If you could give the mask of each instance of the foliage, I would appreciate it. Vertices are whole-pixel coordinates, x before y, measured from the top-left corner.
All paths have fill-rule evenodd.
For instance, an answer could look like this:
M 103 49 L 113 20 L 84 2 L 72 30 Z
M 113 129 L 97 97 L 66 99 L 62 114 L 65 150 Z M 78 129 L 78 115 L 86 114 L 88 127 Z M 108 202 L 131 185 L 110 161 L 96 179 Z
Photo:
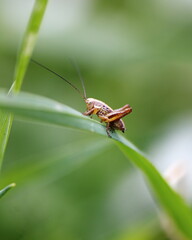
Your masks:
M 112 207 L 118 211 L 119 217 L 111 212 L 107 215 L 105 211 L 110 204 L 105 200 L 111 197 L 111 193 L 124 173 L 128 175 L 133 171 L 128 161 L 123 162 L 122 152 L 143 174 L 152 192 L 155 202 L 160 205 L 160 212 L 165 211 L 169 218 L 176 226 L 176 231 L 180 232 L 183 239 L 192 239 L 192 216 L 190 207 L 186 204 L 182 197 L 171 188 L 159 172 L 141 151 L 119 133 L 112 133 L 112 139 L 107 138 L 105 127 L 97 121 L 85 117 L 79 112 L 67 105 L 80 109 L 81 105 L 79 98 L 67 91 L 60 80 L 53 80 L 53 76 L 33 65 L 29 69 L 29 78 L 24 87 L 25 91 L 39 93 L 31 94 L 20 91 L 26 73 L 48 0 L 37 0 L 35 5 L 20 48 L 15 69 L 14 82 L 8 94 L 4 91 L 0 91 L 0 166 L 5 156 L 4 168 L 0 180 L 2 187 L 9 182 L 16 181 L 18 186 L 12 194 L 1 200 L 1 220 L 0 235 L 7 239 L 20 237 L 23 226 L 27 225 L 24 238 L 29 239 L 37 239 L 41 231 L 42 237 L 50 240 L 63 238 L 70 239 L 104 239 L 153 239 L 164 239 L 159 232 L 160 227 L 150 225 L 149 230 L 147 224 L 158 217 L 149 215 L 147 209 L 142 224 L 144 229 L 140 228 L 139 220 L 135 225 L 136 230 L 132 233 L 122 234 L 129 225 L 127 219 L 120 214 L 120 207 L 118 201 Z M 156 129 L 176 113 L 192 109 L 191 102 L 191 74 L 190 61 L 191 57 L 189 49 L 192 34 L 188 30 L 191 20 L 185 18 L 175 19 L 176 14 L 171 16 L 162 10 L 162 5 L 156 8 L 151 0 L 141 3 L 125 1 L 123 5 L 110 2 L 110 6 L 102 1 L 98 1 L 95 5 L 91 15 L 82 11 L 83 21 L 76 21 L 76 27 L 72 28 L 75 21 L 74 15 L 70 22 L 74 21 L 66 31 L 59 31 L 59 35 L 56 34 L 58 23 L 54 25 L 54 19 L 48 23 L 49 37 L 40 39 L 39 49 L 37 58 L 41 57 L 43 63 L 47 61 L 49 66 L 54 65 L 64 73 L 75 71 L 68 67 L 64 58 L 75 53 L 81 66 L 85 79 L 89 79 L 86 85 L 91 97 L 101 98 L 117 108 L 128 98 L 130 104 L 133 108 L 133 113 L 127 121 L 129 138 L 145 149 L 160 132 Z M 0 51 L 5 48 L 5 71 L 9 72 L 6 63 L 15 57 L 8 42 L 4 43 L 1 39 Z M 12 212 L 8 213 L 9 205 L 14 212 L 15 206 L 21 210 L 19 220 L 12 218 Z M 0 191 L 0 198 L 15 185 L 11 184 Z M 9 145 L 5 153 L 14 117 L 16 119 Z M 133 203 L 127 202 L 124 212 L 136 205 L 137 199 Z M 132 187 L 138 195 L 136 181 Z M 61 9 L 67 13 L 68 9 L 66 5 Z M 1 82 L 7 87 L 6 77 Z M 77 20 L 82 8 L 78 8 Z M 131 189 L 124 189 L 129 193 L 131 199 Z M 62 16 L 67 18 L 68 14 L 62 12 Z M 116 144 L 121 151 L 116 153 Z M 74 83 L 76 77 L 70 77 Z M 145 201 L 145 196 L 138 196 Z M 62 98 L 66 105 L 60 103 Z M 48 99 L 42 95 L 49 95 Z M 38 215 L 42 209 L 42 216 Z M 6 229 L 13 229 L 8 233 Z M 58 101 L 51 100 L 56 97 Z M 176 19 L 180 24 L 175 24 Z M 174 11 L 182 11 L 182 8 Z M 121 227 L 117 226 L 118 221 Z M 37 122 L 42 124 L 33 124 Z
M 38 96 L 28 94 L 24 93 L 20 93 L 19 95 L 10 97 L 6 95 L 0 94 L 0 107 L 4 110 L 8 110 L 20 116 L 31 119 L 42 121 L 46 123 L 50 123 L 59 125 L 64 126 L 87 130 L 106 136 L 105 128 L 95 121 L 83 116 L 82 114 L 74 110 L 69 107 L 45 98 Z M 192 238 L 192 215 L 190 210 L 179 195 L 174 192 L 165 181 L 155 168 L 142 154 L 136 147 L 127 140 L 120 135 L 113 132 L 112 136 L 118 143 L 118 145 L 129 159 L 133 161 L 137 167 L 141 170 L 148 180 L 154 192 L 156 197 L 180 230 L 187 237 Z

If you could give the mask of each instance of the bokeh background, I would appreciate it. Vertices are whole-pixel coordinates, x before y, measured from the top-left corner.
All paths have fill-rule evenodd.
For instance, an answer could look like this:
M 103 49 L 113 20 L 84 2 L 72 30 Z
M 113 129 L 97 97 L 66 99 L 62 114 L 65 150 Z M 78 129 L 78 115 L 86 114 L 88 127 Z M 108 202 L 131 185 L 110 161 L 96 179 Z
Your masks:
M 183 170 L 175 174 L 170 170 L 172 184 L 184 195 L 191 205 L 191 195 L 189 169 L 191 169 L 192 111 L 192 0 L 163 0 L 159 1 L 149 0 L 140 1 L 136 0 L 111 1 L 101 0 L 51 0 L 48 5 L 33 56 L 33 58 L 69 79 L 81 89 L 80 79 L 69 59 L 75 59 L 84 78 L 88 97 L 100 99 L 115 109 L 129 103 L 133 108 L 133 113 L 124 118 L 127 128 L 125 136 L 145 152 L 163 174 L 171 168 Z M 0 180 L 2 186 L 14 181 L 18 186 L 3 198 L 0 205 L 0 239 L 23 239 L 31 240 L 35 239 L 98 240 L 133 240 L 172 239 L 162 223 L 163 213 L 157 206 L 148 189 L 147 183 L 110 140 L 90 133 L 27 121 L 15 118 L 5 157 Z M 0 1 L 0 87 L 8 89 L 11 85 L 18 51 L 34 2 L 30 0 Z M 85 111 L 85 104 L 78 94 L 60 79 L 30 62 L 22 90 L 51 98 L 70 106 L 81 112 Z

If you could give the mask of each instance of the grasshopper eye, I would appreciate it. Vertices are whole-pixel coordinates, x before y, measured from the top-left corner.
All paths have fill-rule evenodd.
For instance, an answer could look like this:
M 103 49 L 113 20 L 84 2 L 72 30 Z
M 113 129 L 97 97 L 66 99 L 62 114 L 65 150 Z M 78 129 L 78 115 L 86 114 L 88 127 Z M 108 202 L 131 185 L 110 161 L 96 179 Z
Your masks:
M 87 105 L 91 105 L 92 103 L 92 101 L 88 99 L 87 98 L 86 103 Z
M 91 99 L 87 99 L 86 102 L 87 107 L 88 109 L 92 109 L 94 105 L 92 100 Z
M 90 109 L 93 105 L 93 103 L 91 102 L 90 103 L 89 101 L 88 106 Z

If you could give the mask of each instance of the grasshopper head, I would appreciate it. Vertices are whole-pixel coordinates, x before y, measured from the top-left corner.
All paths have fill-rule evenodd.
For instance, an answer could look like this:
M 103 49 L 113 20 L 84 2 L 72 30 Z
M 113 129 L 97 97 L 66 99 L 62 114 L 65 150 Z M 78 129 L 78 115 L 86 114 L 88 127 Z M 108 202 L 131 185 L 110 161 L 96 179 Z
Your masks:
M 94 106 L 95 99 L 91 98 L 87 98 L 85 101 L 85 102 L 87 106 L 88 111 L 89 110 L 93 108 Z

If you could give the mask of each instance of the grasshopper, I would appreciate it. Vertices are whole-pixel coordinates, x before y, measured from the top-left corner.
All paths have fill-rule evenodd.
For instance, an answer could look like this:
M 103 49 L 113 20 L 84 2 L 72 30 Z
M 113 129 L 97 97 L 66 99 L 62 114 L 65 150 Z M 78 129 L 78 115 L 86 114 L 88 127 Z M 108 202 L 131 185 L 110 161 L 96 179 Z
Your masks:
M 52 73 L 62 79 L 78 92 L 85 102 L 87 107 L 87 109 L 83 114 L 83 115 L 91 117 L 94 113 L 95 114 L 99 117 L 101 122 L 105 122 L 106 124 L 106 132 L 109 138 L 110 136 L 111 138 L 110 131 L 119 130 L 123 132 L 124 133 L 126 129 L 123 121 L 124 120 L 120 119 L 132 112 L 132 109 L 128 103 L 124 106 L 118 109 L 114 110 L 105 103 L 99 100 L 92 98 L 87 98 L 86 96 L 86 92 L 84 82 L 82 78 L 80 77 L 81 82 L 83 89 L 83 95 L 81 92 L 76 86 L 67 79 L 40 63 L 32 59 L 31 60 L 32 62 L 38 65 Z M 80 73 L 76 67 L 76 69 L 80 75 Z

